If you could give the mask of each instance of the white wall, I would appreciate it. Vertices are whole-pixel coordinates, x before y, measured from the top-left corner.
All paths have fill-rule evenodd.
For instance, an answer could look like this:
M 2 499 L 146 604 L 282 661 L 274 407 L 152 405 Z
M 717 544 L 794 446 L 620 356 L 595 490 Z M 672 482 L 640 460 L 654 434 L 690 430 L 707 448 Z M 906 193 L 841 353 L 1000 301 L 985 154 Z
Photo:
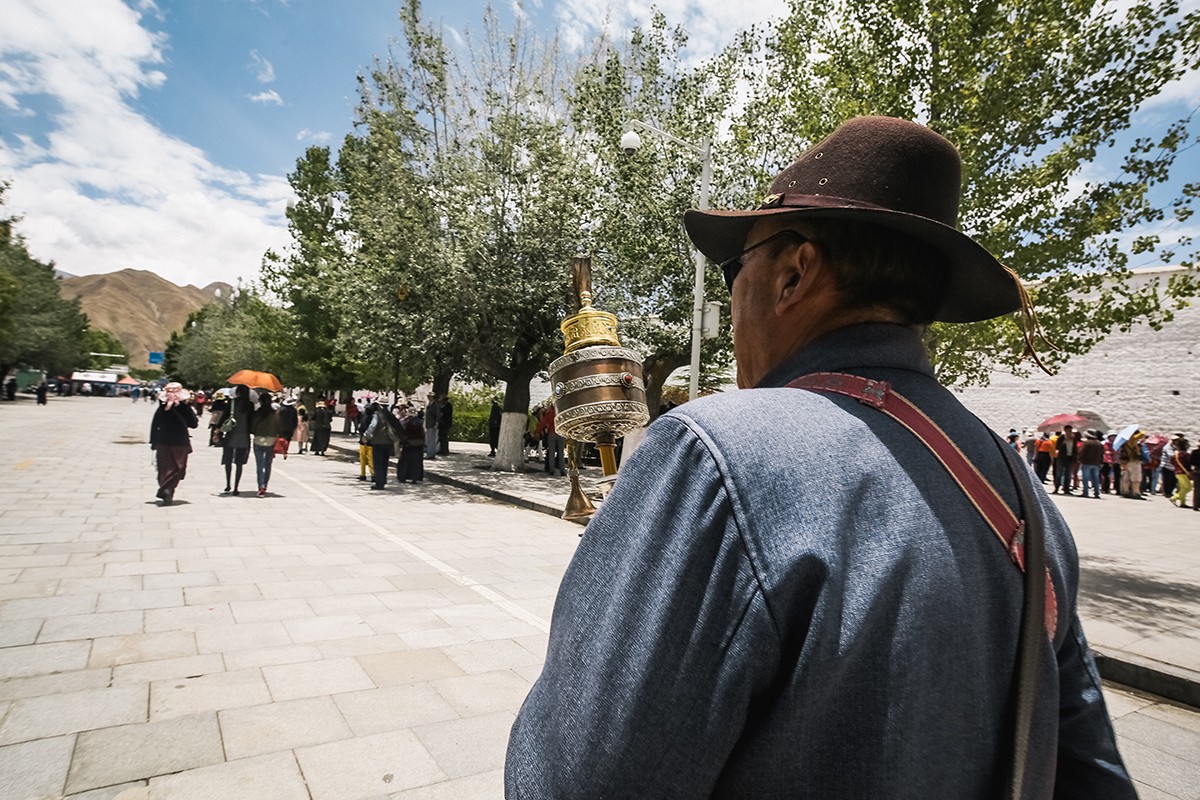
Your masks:
M 958 393 L 963 403 L 993 429 L 1003 434 L 1011 428 L 1033 427 L 1049 415 L 1083 409 L 1098 412 L 1113 429 L 1135 422 L 1148 431 L 1165 433 L 1183 430 L 1194 443 L 1200 433 L 1200 307 L 1194 305 L 1176 313 L 1176 318 L 1159 332 L 1140 324 L 1127 333 L 1114 333 L 1086 354 L 1074 357 L 1052 378 L 1037 370 L 1028 378 L 1019 378 L 1007 373 L 993 373 L 989 387 L 965 389 Z M 1133 282 L 1137 287 L 1158 279 L 1161 286 L 1177 268 L 1139 269 Z

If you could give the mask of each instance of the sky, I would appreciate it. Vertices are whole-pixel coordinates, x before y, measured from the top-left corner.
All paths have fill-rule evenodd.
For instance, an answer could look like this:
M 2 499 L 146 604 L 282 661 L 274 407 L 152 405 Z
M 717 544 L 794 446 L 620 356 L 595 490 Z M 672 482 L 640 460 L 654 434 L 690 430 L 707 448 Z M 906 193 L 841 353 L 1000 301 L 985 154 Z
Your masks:
M 352 126 L 357 75 L 385 52 L 399 31 L 396 0 L 0 0 L 0 181 L 10 182 L 3 213 L 23 216 L 17 227 L 34 256 L 74 275 L 93 274 L 129 268 L 150 270 L 178 284 L 253 281 L 267 248 L 283 249 L 288 241 L 285 208 L 291 194 L 285 175 L 311 144 L 337 145 Z M 567 46 L 586 46 L 602 30 L 618 35 L 646 17 L 650 4 L 636 0 L 527 0 L 520 10 L 502 0 L 496 7 L 503 21 L 523 12 L 541 33 L 558 32 Z M 734 3 L 723 0 L 659 0 L 668 21 L 686 25 L 693 54 L 704 55 L 728 41 L 734 30 L 784 14 L 786 0 Z M 466 0 L 425 0 L 424 14 L 453 33 L 480 26 L 485 3 Z M 1172 114 L 1200 103 L 1200 84 L 1173 86 L 1171 97 L 1151 113 Z

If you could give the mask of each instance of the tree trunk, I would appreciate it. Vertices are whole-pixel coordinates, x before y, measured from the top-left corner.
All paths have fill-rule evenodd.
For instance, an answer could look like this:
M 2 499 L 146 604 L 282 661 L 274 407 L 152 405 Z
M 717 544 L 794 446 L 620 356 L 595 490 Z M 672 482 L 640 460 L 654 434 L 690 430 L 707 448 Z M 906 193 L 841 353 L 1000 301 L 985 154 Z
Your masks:
M 453 375 L 452 371 L 446 368 L 439 362 L 435 368 L 432 384 L 432 390 L 434 397 L 443 397 L 449 393 L 450 385 Z
M 643 365 L 643 377 L 646 387 L 646 398 L 651 420 L 659 416 L 659 409 L 661 402 L 662 389 L 666 380 L 674 370 L 689 363 L 690 359 L 690 354 L 677 351 L 658 351 L 645 358 Z
M 529 384 L 536 372 L 528 369 L 513 369 L 513 379 L 506 382 L 501 428 L 497 454 L 493 462 L 492 469 L 513 472 L 523 471 L 525 466 L 523 451 L 523 436 L 525 432 L 529 411 L 530 391 Z

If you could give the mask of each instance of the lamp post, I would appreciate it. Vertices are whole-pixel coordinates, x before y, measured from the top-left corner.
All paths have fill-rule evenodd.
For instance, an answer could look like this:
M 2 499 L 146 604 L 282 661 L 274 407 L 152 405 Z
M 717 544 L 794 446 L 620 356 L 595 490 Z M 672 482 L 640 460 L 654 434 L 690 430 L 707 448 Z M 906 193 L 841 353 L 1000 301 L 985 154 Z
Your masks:
M 635 128 L 657 135 L 692 151 L 701 158 L 701 178 L 698 209 L 707 210 L 709 206 L 709 189 L 711 177 L 711 138 L 705 137 L 699 145 L 687 142 L 641 120 L 632 119 L 627 122 L 627 130 L 621 138 L 620 147 L 629 155 L 641 147 L 641 139 Z M 689 394 L 689 401 L 698 396 L 700 367 L 701 343 L 703 335 L 705 256 L 697 249 L 693 248 L 694 252 L 695 273 Z

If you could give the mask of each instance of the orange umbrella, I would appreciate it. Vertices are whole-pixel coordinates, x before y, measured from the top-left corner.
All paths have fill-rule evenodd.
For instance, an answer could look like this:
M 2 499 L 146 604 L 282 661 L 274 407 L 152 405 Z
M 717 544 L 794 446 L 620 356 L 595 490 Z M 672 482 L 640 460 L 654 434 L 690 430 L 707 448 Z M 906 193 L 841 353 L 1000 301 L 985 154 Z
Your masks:
M 234 385 L 245 385 L 251 388 L 257 388 L 275 392 L 282 391 L 283 386 L 279 379 L 271 373 L 251 370 L 240 370 L 229 377 L 227 383 Z

